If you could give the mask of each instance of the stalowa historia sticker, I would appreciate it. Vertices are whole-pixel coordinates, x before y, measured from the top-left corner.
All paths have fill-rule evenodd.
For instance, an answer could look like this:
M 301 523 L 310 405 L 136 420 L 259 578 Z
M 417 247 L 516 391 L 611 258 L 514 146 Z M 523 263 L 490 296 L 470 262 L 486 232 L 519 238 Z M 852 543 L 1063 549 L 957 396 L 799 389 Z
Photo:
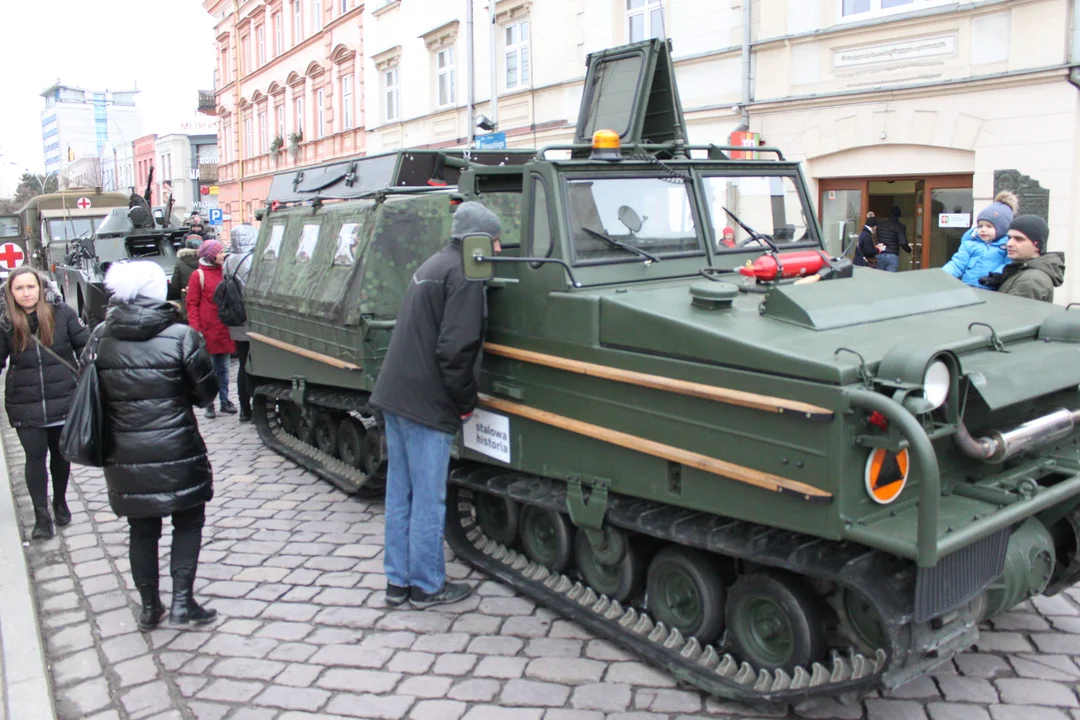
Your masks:
M 463 439 L 465 447 L 474 451 L 496 459 L 505 463 L 510 463 L 511 459 L 509 417 L 477 409 L 463 428 Z

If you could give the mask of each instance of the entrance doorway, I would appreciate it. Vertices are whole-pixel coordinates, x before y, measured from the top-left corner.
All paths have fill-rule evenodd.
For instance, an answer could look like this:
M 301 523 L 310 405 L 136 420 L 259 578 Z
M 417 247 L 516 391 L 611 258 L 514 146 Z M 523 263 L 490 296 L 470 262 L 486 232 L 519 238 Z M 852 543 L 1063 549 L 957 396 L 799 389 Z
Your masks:
M 867 213 L 872 210 L 879 220 L 887 218 L 892 207 L 900 207 L 900 221 L 906 228 L 911 254 L 900 251 L 900 270 L 942 267 L 957 249 L 964 232 L 974 224 L 972 185 L 973 175 L 932 175 L 859 178 L 829 178 L 820 180 L 819 212 L 829 255 L 836 256 L 842 254 L 852 257 L 856 240 L 863 227 Z

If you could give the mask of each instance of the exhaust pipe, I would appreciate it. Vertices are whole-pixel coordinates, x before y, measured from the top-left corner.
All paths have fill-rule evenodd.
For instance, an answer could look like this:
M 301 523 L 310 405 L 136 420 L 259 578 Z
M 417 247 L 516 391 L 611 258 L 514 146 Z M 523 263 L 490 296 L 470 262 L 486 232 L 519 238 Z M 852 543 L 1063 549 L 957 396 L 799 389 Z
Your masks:
M 1080 412 L 1062 409 L 1029 421 L 1009 430 L 992 432 L 988 436 L 974 438 L 961 421 L 953 441 L 965 456 L 992 464 L 999 464 L 1012 457 L 1021 453 L 1053 442 L 1068 436 L 1080 421 Z

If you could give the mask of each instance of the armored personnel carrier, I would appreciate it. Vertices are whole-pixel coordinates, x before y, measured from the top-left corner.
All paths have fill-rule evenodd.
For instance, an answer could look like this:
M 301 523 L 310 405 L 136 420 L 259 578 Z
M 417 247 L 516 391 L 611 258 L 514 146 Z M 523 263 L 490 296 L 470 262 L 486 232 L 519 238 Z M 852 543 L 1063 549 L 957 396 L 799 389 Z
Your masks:
M 937 270 L 888 275 L 827 256 L 800 167 L 773 148 L 735 159 L 735 148 L 689 145 L 667 45 L 655 40 L 591 54 L 574 143 L 492 165 L 464 157 L 454 173 L 458 194 L 488 204 L 505 222 L 500 256 L 486 235 L 463 239 L 466 275 L 488 284 L 488 328 L 481 374 L 482 404 L 461 433 L 449 482 L 447 539 L 459 558 L 692 685 L 728 699 L 778 701 L 899 686 L 974 644 L 980 623 L 1035 595 L 1057 593 L 1080 576 L 1080 433 L 1080 312 L 970 288 Z M 265 215 L 248 289 L 257 428 L 267 444 L 350 491 L 371 492 L 381 487 L 384 456 L 378 414 L 367 404 L 410 273 L 447 240 L 453 194 L 400 182 L 405 167 L 430 157 L 400 153 L 279 180 L 296 194 Z M 721 228 L 735 224 L 735 248 L 719 243 Z

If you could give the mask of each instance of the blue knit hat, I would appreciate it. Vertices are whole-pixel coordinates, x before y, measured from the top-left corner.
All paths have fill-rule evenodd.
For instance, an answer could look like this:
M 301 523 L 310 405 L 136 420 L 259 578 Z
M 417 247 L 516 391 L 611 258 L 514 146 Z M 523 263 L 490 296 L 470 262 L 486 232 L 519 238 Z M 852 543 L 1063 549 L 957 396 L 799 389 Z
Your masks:
M 988 221 L 995 227 L 997 241 L 1004 238 L 1014 218 L 1016 203 L 1016 196 L 1008 192 L 1002 192 L 997 195 L 994 202 L 980 212 L 977 216 L 977 221 Z

